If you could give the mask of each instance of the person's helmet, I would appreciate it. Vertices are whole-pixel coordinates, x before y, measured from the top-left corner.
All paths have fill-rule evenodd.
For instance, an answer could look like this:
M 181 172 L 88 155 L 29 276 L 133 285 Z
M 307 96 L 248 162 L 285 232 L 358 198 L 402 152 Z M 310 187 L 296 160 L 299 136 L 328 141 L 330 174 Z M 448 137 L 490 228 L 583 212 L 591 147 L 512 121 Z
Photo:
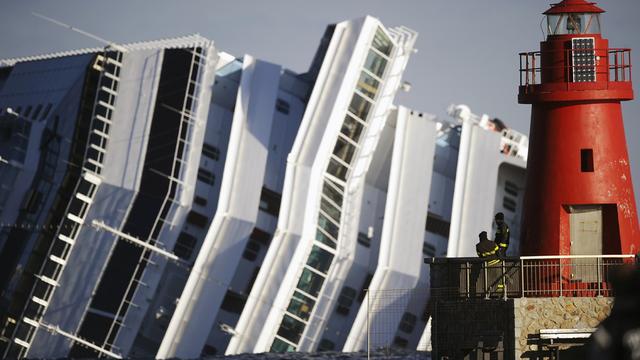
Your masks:
M 483 232 L 479 233 L 479 239 L 480 241 L 484 240 L 488 240 L 487 232 L 485 231 L 481 231 Z
M 504 214 L 502 212 L 498 212 L 495 216 L 495 220 L 498 221 L 504 221 Z

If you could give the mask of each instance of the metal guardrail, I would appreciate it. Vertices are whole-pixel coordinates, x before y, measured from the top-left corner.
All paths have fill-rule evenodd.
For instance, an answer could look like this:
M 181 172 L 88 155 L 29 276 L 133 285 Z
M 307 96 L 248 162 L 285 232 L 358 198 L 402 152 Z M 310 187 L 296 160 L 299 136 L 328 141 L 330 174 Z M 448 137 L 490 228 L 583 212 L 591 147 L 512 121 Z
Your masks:
M 631 63 L 631 50 L 627 48 L 611 48 L 609 49 L 572 49 L 560 50 L 565 53 L 561 58 L 565 59 L 564 63 L 542 64 L 542 57 L 553 53 L 553 51 L 546 51 L 524 52 L 519 54 L 520 58 L 520 85 L 525 87 L 534 85 L 538 85 L 542 83 L 542 72 L 564 72 L 567 86 L 572 83 L 572 75 L 575 70 L 592 69 L 599 74 L 608 74 L 607 82 L 632 82 Z M 573 65 L 571 60 L 575 54 L 579 54 L 587 51 L 592 51 L 597 58 L 603 57 L 607 57 L 607 63 L 603 60 L 599 61 L 591 65 Z
M 506 258 L 493 266 L 478 258 L 435 258 L 425 261 L 431 265 L 431 294 L 435 299 L 479 298 L 559 297 L 564 296 L 580 297 L 613 296 L 610 278 L 612 273 L 618 268 L 633 263 L 634 255 L 596 255 L 592 256 L 534 256 L 515 258 Z

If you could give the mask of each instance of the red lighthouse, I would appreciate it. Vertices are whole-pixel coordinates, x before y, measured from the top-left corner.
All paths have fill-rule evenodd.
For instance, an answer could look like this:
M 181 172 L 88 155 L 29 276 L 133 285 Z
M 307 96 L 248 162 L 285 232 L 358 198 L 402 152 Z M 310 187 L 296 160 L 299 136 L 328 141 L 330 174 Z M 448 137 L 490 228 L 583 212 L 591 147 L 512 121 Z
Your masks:
M 522 255 L 573 255 L 634 254 L 640 250 L 640 234 L 622 118 L 621 101 L 633 99 L 631 76 L 630 49 L 609 49 L 609 43 L 600 33 L 600 16 L 604 11 L 593 3 L 582 0 L 563 0 L 545 12 L 547 20 L 547 39 L 540 44 L 540 51 L 521 54 L 521 80 L 518 99 L 520 103 L 532 105 L 529 154 L 522 245 Z

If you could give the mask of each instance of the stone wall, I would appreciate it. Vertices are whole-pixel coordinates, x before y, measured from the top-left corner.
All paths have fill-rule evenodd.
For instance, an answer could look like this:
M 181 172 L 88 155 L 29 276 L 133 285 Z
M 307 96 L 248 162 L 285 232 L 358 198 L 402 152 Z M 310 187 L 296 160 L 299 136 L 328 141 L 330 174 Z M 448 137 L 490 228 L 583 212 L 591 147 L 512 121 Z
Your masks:
M 538 352 L 538 347 L 529 339 L 539 333 L 540 329 L 571 329 L 594 328 L 609 315 L 613 302 L 613 298 L 605 297 L 558 297 L 554 298 L 526 298 L 514 299 L 514 327 L 516 359 L 535 357 Z

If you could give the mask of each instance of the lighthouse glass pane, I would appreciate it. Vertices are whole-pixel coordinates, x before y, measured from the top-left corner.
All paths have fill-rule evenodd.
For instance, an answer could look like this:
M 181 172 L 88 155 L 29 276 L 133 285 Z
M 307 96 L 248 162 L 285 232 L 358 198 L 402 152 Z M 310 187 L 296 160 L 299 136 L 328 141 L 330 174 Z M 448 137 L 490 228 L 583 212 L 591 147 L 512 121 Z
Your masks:
M 582 30 L 582 34 L 597 34 L 601 33 L 600 24 L 599 14 L 585 13 L 587 14 L 582 14 L 584 27 Z
M 599 14 L 595 13 L 567 13 L 563 14 L 555 14 L 547 16 L 547 35 L 553 35 L 578 34 L 597 34 L 601 32 Z
M 566 24 L 566 17 L 563 13 L 558 15 L 548 15 L 547 18 L 547 35 L 555 35 L 560 33 L 566 26 L 561 25 L 564 23 Z

